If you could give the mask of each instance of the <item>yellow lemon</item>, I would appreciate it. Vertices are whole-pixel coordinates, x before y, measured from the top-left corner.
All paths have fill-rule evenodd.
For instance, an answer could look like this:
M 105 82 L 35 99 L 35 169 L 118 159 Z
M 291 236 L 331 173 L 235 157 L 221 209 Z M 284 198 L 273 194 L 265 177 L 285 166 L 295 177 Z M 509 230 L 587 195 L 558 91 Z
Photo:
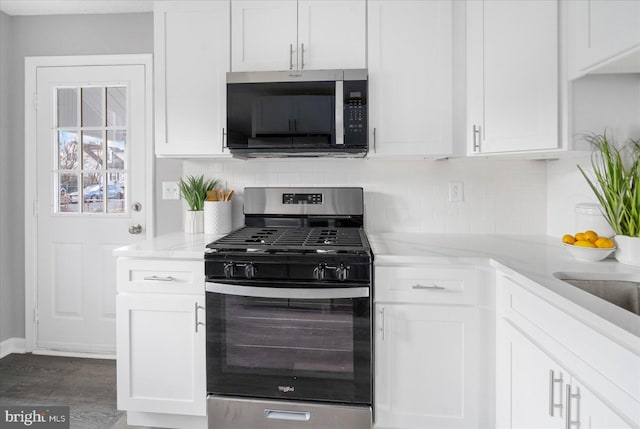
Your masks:
M 599 237 L 598 236 L 596 232 L 589 230 L 584 232 L 584 239 L 587 241 L 593 242 L 595 243 Z
M 596 246 L 593 242 L 584 240 L 579 240 L 574 243 L 575 247 L 576 246 L 584 247 L 595 248 Z
M 573 235 L 567 234 L 562 237 L 562 241 L 563 243 L 572 244 L 576 241 Z
M 585 241 L 585 237 L 584 233 L 580 232 L 575 234 L 575 240 L 578 241 Z
M 595 243 L 596 247 L 601 248 L 613 248 L 614 244 L 612 240 L 608 238 L 604 237 L 600 237 L 599 239 L 595 241 Z

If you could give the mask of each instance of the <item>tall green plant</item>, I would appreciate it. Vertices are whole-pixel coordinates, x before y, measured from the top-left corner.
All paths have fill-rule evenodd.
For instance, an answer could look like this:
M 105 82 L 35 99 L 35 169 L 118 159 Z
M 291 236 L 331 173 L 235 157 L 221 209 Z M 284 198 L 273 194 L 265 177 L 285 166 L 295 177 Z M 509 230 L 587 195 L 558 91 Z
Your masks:
M 196 177 L 188 175 L 184 181 L 181 177 L 178 183 L 182 197 L 186 200 L 190 210 L 195 211 L 203 210 L 207 191 L 212 190 L 218 185 L 218 179 L 209 179 L 205 180 L 204 175 Z
M 632 146 L 630 151 L 632 158 L 630 167 L 625 167 L 624 152 L 616 147 L 608 137 L 605 130 L 604 134 L 593 134 L 585 136 L 585 140 L 591 144 L 593 148 L 591 159 L 591 164 L 593 168 L 593 179 L 578 165 L 580 171 L 587 181 L 603 208 L 605 218 L 616 234 L 636 237 L 640 236 L 640 146 L 637 141 L 631 141 Z

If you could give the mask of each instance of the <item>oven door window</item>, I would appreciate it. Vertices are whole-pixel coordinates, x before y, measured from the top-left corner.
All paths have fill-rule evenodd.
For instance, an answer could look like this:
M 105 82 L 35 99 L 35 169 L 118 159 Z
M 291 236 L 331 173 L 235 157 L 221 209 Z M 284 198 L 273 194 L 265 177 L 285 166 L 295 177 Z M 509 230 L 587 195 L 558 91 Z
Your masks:
M 289 299 L 234 296 L 207 292 L 207 361 L 208 391 L 212 394 L 325 401 L 370 404 L 371 396 L 371 353 L 370 298 L 332 299 Z

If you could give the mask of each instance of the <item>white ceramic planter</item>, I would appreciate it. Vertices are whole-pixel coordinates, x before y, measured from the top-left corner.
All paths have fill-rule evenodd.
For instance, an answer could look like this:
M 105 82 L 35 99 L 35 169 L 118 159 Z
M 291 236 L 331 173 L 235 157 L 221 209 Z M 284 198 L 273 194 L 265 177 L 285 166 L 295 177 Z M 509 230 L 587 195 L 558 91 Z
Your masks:
M 204 201 L 204 234 L 213 234 L 217 235 L 230 233 L 232 229 L 232 201 Z
M 634 237 L 622 235 L 616 235 L 614 239 L 617 248 L 615 255 L 616 260 L 621 263 L 636 266 L 640 266 L 640 237 Z
M 194 234 L 199 233 L 203 233 L 204 229 L 204 211 L 194 211 L 188 210 L 185 215 L 184 228 L 185 233 L 192 233 Z

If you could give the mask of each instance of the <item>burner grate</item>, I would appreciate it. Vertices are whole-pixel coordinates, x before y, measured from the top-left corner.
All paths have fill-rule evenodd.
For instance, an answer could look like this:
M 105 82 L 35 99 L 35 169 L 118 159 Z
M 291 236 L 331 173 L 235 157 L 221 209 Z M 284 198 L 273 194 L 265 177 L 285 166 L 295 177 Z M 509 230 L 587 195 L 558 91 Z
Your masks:
M 360 229 L 351 227 L 342 228 L 322 227 L 312 228 L 300 227 L 266 228 L 244 227 L 212 243 L 210 247 L 221 249 L 228 248 L 267 247 L 288 250 L 301 250 L 344 249 L 360 249 L 364 247 Z

